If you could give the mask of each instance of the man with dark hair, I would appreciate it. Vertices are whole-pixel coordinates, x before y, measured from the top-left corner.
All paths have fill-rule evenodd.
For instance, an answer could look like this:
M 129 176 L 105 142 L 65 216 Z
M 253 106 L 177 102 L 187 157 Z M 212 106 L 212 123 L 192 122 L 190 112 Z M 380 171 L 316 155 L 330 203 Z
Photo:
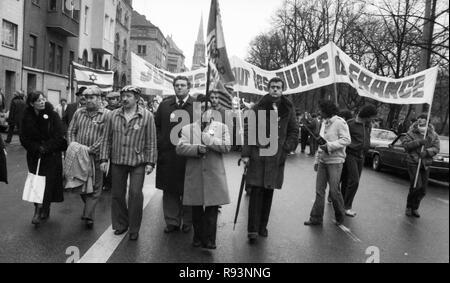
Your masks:
M 156 140 L 156 129 L 153 116 L 150 112 L 138 105 L 141 92 L 139 88 L 132 86 L 126 86 L 121 90 L 122 103 L 122 107 L 111 112 L 108 116 L 100 152 L 101 170 L 105 173 L 109 171 L 108 159 L 112 165 L 111 167 L 112 175 L 112 206 L 111 210 L 112 218 L 112 226 L 115 235 L 123 235 L 129 228 L 129 239 L 135 242 L 138 238 L 142 220 L 144 199 L 143 194 L 143 187 L 145 176 L 151 174 L 154 170 L 157 157 Z M 128 201 L 128 206 L 126 202 L 127 182 L 129 178 Z
M 257 121 L 256 127 L 257 131 L 264 131 L 268 133 L 269 129 L 264 129 L 261 125 L 268 127 L 271 123 L 269 113 L 274 110 L 277 115 L 278 121 L 276 130 L 278 131 L 278 145 L 277 152 L 272 156 L 265 156 L 261 154 L 262 149 L 266 148 L 257 141 L 255 145 L 249 143 L 249 128 L 254 125 L 247 125 L 245 133 L 247 143 L 243 146 L 242 155 L 242 159 L 248 167 L 246 184 L 252 188 L 250 194 L 248 220 L 248 237 L 251 243 L 255 242 L 259 236 L 264 237 L 268 237 L 268 231 L 267 227 L 271 209 L 274 191 L 282 188 L 284 177 L 284 171 L 287 155 L 297 147 L 298 143 L 299 128 L 297 124 L 295 106 L 283 95 L 284 83 L 279 77 L 270 80 L 268 84 L 269 93 L 265 96 L 250 110 L 255 112 L 256 117 L 263 113 L 266 121 Z
M 355 217 L 356 213 L 352 209 L 354 198 L 357 192 L 364 162 L 364 157 L 370 148 L 370 143 L 372 126 L 372 121 L 378 115 L 376 108 L 372 105 L 365 105 L 359 112 L 355 119 L 350 119 L 347 123 L 349 128 L 351 139 L 351 144 L 347 146 L 346 151 L 347 156 L 346 156 L 341 179 L 341 190 L 344 198 L 345 214 L 351 217 Z
M 56 113 L 57 112 L 61 119 L 65 116 L 65 113 L 67 109 L 67 99 L 63 98 L 60 100 L 60 104 L 55 108 Z
M 69 104 L 66 109 L 65 114 L 62 119 L 63 122 L 65 127 L 66 132 L 71 122 L 76 111 L 80 108 L 84 107 L 86 104 L 86 100 L 84 96 L 83 97 L 83 92 L 87 89 L 86 87 L 82 87 L 77 91 L 76 96 L 76 100 L 78 100 L 74 103 Z
M 337 115 L 339 111 L 336 105 L 331 101 L 322 101 L 319 106 L 323 120 L 320 135 L 324 141 L 320 146 L 316 155 L 316 159 L 314 169 L 317 173 L 316 186 L 316 198 L 310 215 L 310 219 L 303 224 L 309 226 L 322 225 L 324 212 L 325 200 L 325 192 L 328 184 L 330 188 L 330 194 L 336 218 L 336 224 L 339 225 L 343 224 L 345 214 L 343 197 L 339 189 L 339 184 L 343 166 L 346 157 L 345 148 L 351 143 L 349 130 L 346 121 Z
M 160 104 L 155 116 L 155 121 L 157 132 L 158 156 L 156 176 L 156 188 L 163 190 L 163 208 L 166 225 L 164 232 L 169 233 L 179 231 L 180 227 L 184 233 L 189 233 L 192 226 L 192 209 L 187 206 L 183 206 L 183 200 L 186 160 L 184 156 L 177 155 L 176 150 L 178 140 L 171 140 L 171 133 L 174 127 L 178 125 L 180 121 L 171 121 L 175 116 L 174 112 L 178 110 L 185 111 L 189 117 L 188 121 L 181 121 L 183 127 L 193 122 L 193 109 L 194 99 L 189 95 L 191 83 L 187 77 L 179 76 L 174 79 L 173 83 L 175 95 L 164 100 Z
M 427 130 L 427 114 L 422 114 L 417 119 L 402 141 L 404 147 L 408 155 L 406 159 L 410 181 L 410 189 L 407 200 L 406 216 L 420 218 L 419 209 L 422 199 L 425 197 L 428 186 L 428 180 L 430 172 L 430 167 L 433 161 L 433 157 L 440 152 L 440 142 L 438 134 L 435 131 L 433 125 L 429 124 Z M 418 168 L 419 170 L 417 185 L 415 182 Z M 421 165 L 419 169 L 419 159 Z
M 24 99 L 24 95 L 25 96 L 23 92 L 17 91 L 14 98 L 12 100 L 10 106 L 9 116 L 8 118 L 9 128 L 7 138 L 4 142 L 8 144 L 11 143 L 14 132 L 14 129 L 17 128 L 19 132 L 20 132 L 25 109 L 26 108 L 26 104 Z

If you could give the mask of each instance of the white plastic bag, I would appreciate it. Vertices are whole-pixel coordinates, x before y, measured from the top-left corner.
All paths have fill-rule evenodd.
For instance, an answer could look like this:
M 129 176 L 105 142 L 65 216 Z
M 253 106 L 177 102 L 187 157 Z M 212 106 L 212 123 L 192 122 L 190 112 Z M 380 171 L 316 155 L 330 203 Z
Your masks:
M 36 174 L 28 173 L 24 188 L 22 200 L 33 203 L 42 204 L 43 202 L 46 184 L 46 177 L 44 176 L 38 176 L 39 172 L 41 159 L 39 159 Z

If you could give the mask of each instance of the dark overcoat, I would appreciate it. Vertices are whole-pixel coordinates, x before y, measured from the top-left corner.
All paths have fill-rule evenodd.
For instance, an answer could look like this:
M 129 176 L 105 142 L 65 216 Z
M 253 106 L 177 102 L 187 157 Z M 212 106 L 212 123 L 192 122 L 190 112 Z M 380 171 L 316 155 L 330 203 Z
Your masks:
M 58 114 L 53 109 L 50 103 L 46 103 L 46 108 L 37 115 L 32 107 L 28 106 L 25 111 L 22 125 L 23 127 L 20 137 L 21 144 L 27 151 L 27 162 L 29 171 L 35 175 L 39 158 L 41 158 L 41 162 L 39 176 L 46 176 L 46 185 L 44 197 L 44 203 L 55 202 L 63 202 L 63 179 L 62 152 L 67 149 L 67 142 L 64 137 L 63 129 L 63 125 Z
M 5 152 L 5 145 L 2 137 L 0 134 L 0 182 L 4 182 L 4 183 L 8 184 L 7 171 L 7 160 Z
M 178 108 L 177 97 L 173 96 L 166 99 L 160 104 L 155 116 L 155 123 L 157 130 L 157 134 L 158 156 L 156 172 L 156 188 L 168 192 L 182 195 L 184 190 L 184 186 L 186 162 L 186 158 L 182 156 L 177 155 L 176 151 L 176 147 L 181 136 L 181 128 L 192 123 L 193 123 L 193 107 L 194 99 L 190 96 L 181 109 Z M 185 110 L 189 116 L 189 120 L 184 120 L 181 125 L 177 122 L 171 122 L 171 117 L 176 110 Z M 176 125 L 179 130 L 179 134 L 175 140 L 171 141 L 170 137 L 172 130 Z
M 278 106 L 278 150 L 276 154 L 272 156 L 261 156 L 260 149 L 269 147 L 261 145 L 258 140 L 256 145 L 248 144 L 248 136 L 250 127 L 255 127 L 250 122 L 246 127 L 245 133 L 246 137 L 246 145 L 243 147 L 242 156 L 250 158 L 246 181 L 247 186 L 261 187 L 269 189 L 281 189 L 284 181 L 284 173 L 286 157 L 290 152 L 295 150 L 298 144 L 299 128 L 296 117 L 296 112 L 294 106 L 287 98 L 283 96 Z M 267 111 L 266 120 L 266 125 L 270 125 L 269 118 L 269 110 L 274 110 L 271 101 L 270 96 L 266 94 L 260 101 L 251 111 L 254 111 L 257 117 L 259 111 Z M 259 126 L 256 127 L 256 137 L 258 137 Z M 259 118 L 256 118 L 257 126 L 260 123 Z M 269 134 L 269 129 L 267 129 L 265 134 Z

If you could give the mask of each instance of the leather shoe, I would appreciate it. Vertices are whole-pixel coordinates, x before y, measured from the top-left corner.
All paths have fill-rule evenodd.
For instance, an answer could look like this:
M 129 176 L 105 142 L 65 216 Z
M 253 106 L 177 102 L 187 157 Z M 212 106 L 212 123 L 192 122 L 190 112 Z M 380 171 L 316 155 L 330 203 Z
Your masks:
M 209 242 L 206 244 L 202 245 L 202 248 L 208 250 L 213 250 L 217 249 L 216 245 L 210 242 Z
M 303 225 L 308 226 L 321 226 L 322 224 L 322 222 L 315 221 L 309 220 L 303 223 L 305 224 Z
M 172 225 L 168 225 L 164 230 L 164 233 L 168 234 L 171 233 L 178 231 L 179 231 L 179 227 L 177 226 Z
M 87 219 L 86 218 L 85 223 L 86 228 L 90 230 L 91 229 L 93 229 L 94 223 L 94 221 L 89 219 Z
M 118 236 L 124 234 L 126 232 L 127 232 L 128 229 L 124 229 L 120 230 L 115 230 L 114 234 Z
M 417 217 L 415 218 L 420 218 L 421 216 L 418 211 L 419 210 L 412 210 L 412 216 Z
M 188 233 L 191 231 L 191 226 L 189 225 L 184 225 L 183 223 L 182 228 L 182 232 L 187 234 Z
M 199 240 L 194 239 L 193 243 L 192 244 L 193 247 L 197 248 L 202 246 L 202 242 Z
M 412 217 L 413 216 L 412 211 L 412 209 L 411 208 L 407 208 L 405 212 L 405 215 L 409 217 Z
M 250 243 L 252 244 L 256 242 L 258 238 L 258 233 L 255 233 L 251 232 L 249 233 L 248 234 L 248 238 Z
M 139 236 L 139 233 L 131 233 L 129 236 L 129 240 L 132 241 L 137 241 Z
M 259 236 L 266 238 L 268 237 L 268 229 L 266 228 L 262 229 L 259 231 Z

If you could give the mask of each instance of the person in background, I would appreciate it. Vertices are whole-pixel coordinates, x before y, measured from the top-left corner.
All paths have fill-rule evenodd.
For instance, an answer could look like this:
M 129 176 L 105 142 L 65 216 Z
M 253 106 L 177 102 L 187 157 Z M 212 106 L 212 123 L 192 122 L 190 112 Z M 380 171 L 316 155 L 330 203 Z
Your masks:
M 201 103 L 201 120 L 196 121 L 192 124 L 183 127 L 181 137 L 176 149 L 177 154 L 187 158 L 183 201 L 183 205 L 192 207 L 192 215 L 194 231 L 193 246 L 197 248 L 201 246 L 206 249 L 216 249 L 216 243 L 217 221 L 219 210 L 219 206 L 229 204 L 230 200 L 223 158 L 223 154 L 227 153 L 231 150 L 230 141 L 230 137 L 227 126 L 222 123 L 215 121 L 212 116 L 211 105 L 207 108 L 206 104 L 209 103 L 204 95 L 197 96 L 197 102 Z
M 65 115 L 63 116 L 62 120 L 64 124 L 65 128 L 65 132 L 66 132 L 69 126 L 76 111 L 80 108 L 84 107 L 86 104 L 86 100 L 83 95 L 84 90 L 86 90 L 86 87 L 81 87 L 76 94 L 76 102 L 68 105 L 66 109 Z
M 17 91 L 14 98 L 12 100 L 10 106 L 10 108 L 8 120 L 9 126 L 7 138 L 4 142 L 8 144 L 11 143 L 15 128 L 17 128 L 20 134 L 22 123 L 22 121 L 26 107 L 27 106 L 25 100 L 24 96 L 25 96 L 23 92 Z
M 183 198 L 185 179 L 186 161 L 186 157 L 177 155 L 176 148 L 179 136 L 173 137 L 175 140 L 170 139 L 173 128 L 179 124 L 170 120 L 175 117 L 174 112 L 178 110 L 184 111 L 190 119 L 187 121 L 181 120 L 181 128 L 193 122 L 193 110 L 194 100 L 190 95 L 191 83 L 188 77 L 179 76 L 174 79 L 173 84 L 174 90 L 176 95 L 167 98 L 161 102 L 155 116 L 155 122 L 157 130 L 158 142 L 158 156 L 156 178 L 156 188 L 163 191 L 163 210 L 166 226 L 164 233 L 172 233 L 181 230 L 185 233 L 189 233 L 192 227 L 192 208 L 188 206 L 183 206 Z
M 4 112 L 6 107 L 6 101 L 5 96 L 3 92 L 2 88 L 0 88 L 0 112 Z
M 310 128 L 314 136 L 318 137 L 320 133 L 320 122 L 317 114 L 313 113 L 314 114 L 311 114 Z M 316 153 L 318 148 L 318 143 L 316 139 L 312 136 L 310 138 L 310 151 L 309 155 L 311 156 L 315 156 Z
M 121 107 L 120 102 L 120 93 L 116 92 L 111 92 L 106 95 L 106 99 L 108 104 L 105 108 L 111 111 L 115 110 Z
M 138 102 L 141 95 L 141 90 L 133 86 L 126 86 L 121 90 L 122 107 L 111 112 L 108 117 L 100 150 L 101 169 L 105 174 L 109 169 L 108 160 L 112 164 L 111 169 L 112 173 L 112 205 L 111 209 L 112 219 L 112 226 L 115 235 L 121 235 L 125 233 L 129 230 L 129 239 L 134 242 L 138 239 L 141 226 L 143 210 L 143 187 L 145 176 L 151 174 L 154 170 L 157 157 L 156 140 L 156 130 L 153 115 L 148 111 L 138 105 Z M 126 202 L 128 178 L 130 185 L 128 191 L 128 206 Z
M 410 181 L 410 188 L 407 200 L 406 215 L 409 217 L 413 217 L 420 218 L 419 210 L 421 202 L 425 196 L 427 191 L 430 171 L 430 167 L 433 161 L 433 157 L 440 152 L 440 142 L 439 137 L 432 124 L 429 124 L 427 131 L 427 114 L 422 114 L 417 119 L 403 139 L 402 143 L 407 153 L 407 157 L 406 159 Z M 415 181 L 418 168 L 419 170 L 417 185 L 415 187 Z M 419 169 L 419 160 L 421 160 L 421 165 Z
M 56 107 L 55 111 L 57 112 L 61 119 L 65 116 L 65 113 L 67 109 L 67 100 L 64 98 L 60 100 L 60 104 Z
M 310 133 L 308 131 L 305 127 L 308 127 L 309 130 L 310 126 L 310 120 L 311 118 L 309 113 L 307 112 L 306 112 L 301 116 L 300 121 L 300 125 L 301 129 L 300 133 L 301 147 L 301 153 L 305 153 L 306 148 L 308 141 L 310 137 Z
M 2 135 L 0 135 L 0 182 L 2 182 L 8 184 L 7 167 L 7 153 L 4 141 L 3 140 Z
M 322 225 L 323 221 L 325 201 L 325 192 L 328 184 L 330 188 L 330 194 L 335 214 L 337 225 L 341 225 L 344 220 L 345 214 L 343 198 L 339 188 L 343 165 L 346 157 L 345 148 L 350 144 L 351 140 L 348 126 L 344 119 L 338 116 L 338 107 L 331 101 L 322 101 L 319 106 L 323 120 L 320 135 L 326 142 L 326 144 L 321 145 L 316 155 L 316 159 L 314 169 L 317 173 L 316 184 L 316 198 L 310 214 L 310 219 L 303 224 L 307 226 L 311 226 Z
M 86 228 L 93 229 L 95 214 L 95 209 L 101 195 L 103 178 L 103 173 L 100 169 L 100 147 L 103 141 L 104 129 L 109 111 L 101 106 L 101 90 L 97 87 L 90 87 L 83 92 L 86 102 L 86 106 L 77 110 L 68 129 L 68 136 L 69 150 L 74 143 L 86 147 L 90 158 L 89 166 L 93 173 L 93 183 L 82 185 L 82 190 L 81 197 L 84 204 L 83 214 L 82 218 L 85 222 Z M 66 154 L 66 161 L 69 155 L 70 154 Z M 69 172 L 70 176 L 75 172 Z
M 220 94 L 219 90 L 215 89 L 211 91 L 210 96 L 211 109 L 217 111 L 221 116 L 221 120 L 216 122 L 225 123 L 225 109 L 220 103 Z
M 372 105 L 367 105 L 361 108 L 355 119 L 351 119 L 347 121 L 351 138 L 351 144 L 346 147 L 346 154 L 347 154 L 344 165 L 341 178 L 341 190 L 344 200 L 345 214 L 350 217 L 355 217 L 357 213 L 352 210 L 353 205 L 353 201 L 357 192 L 364 163 L 364 158 L 367 152 L 370 148 L 371 132 L 372 129 L 371 124 L 373 120 L 378 114 L 376 108 Z
M 27 107 L 24 114 L 23 121 L 23 127 L 20 136 L 20 142 L 27 152 L 27 162 L 28 168 L 31 173 L 46 177 L 45 191 L 44 195 L 43 204 L 35 204 L 35 211 L 31 224 L 38 225 L 49 218 L 51 203 L 58 203 L 64 201 L 63 190 L 63 177 L 62 154 L 67 148 L 67 143 L 64 137 L 63 125 L 59 116 L 54 110 L 52 105 L 47 102 L 42 92 L 36 91 L 28 95 L 26 103 Z M 39 173 L 37 171 L 38 160 L 41 160 Z

